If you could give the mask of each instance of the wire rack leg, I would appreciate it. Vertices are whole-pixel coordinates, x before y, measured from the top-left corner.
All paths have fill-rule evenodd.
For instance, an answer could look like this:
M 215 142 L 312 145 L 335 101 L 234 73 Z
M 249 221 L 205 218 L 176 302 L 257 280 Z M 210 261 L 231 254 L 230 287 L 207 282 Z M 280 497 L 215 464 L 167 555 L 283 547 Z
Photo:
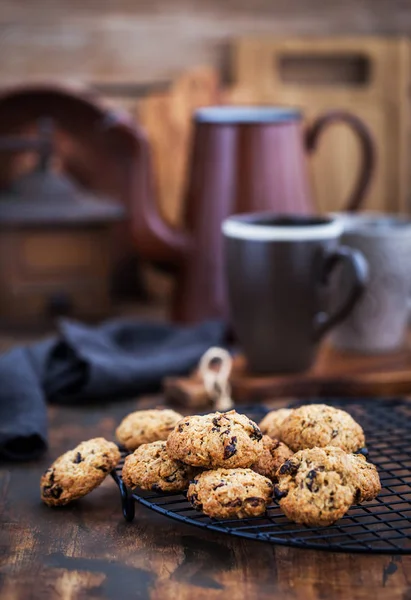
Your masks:
M 110 473 L 117 484 L 119 488 L 121 496 L 122 509 L 123 515 L 126 521 L 131 522 L 133 521 L 135 514 L 135 502 L 133 498 L 129 494 L 127 488 L 121 478 L 114 472 Z
M 129 494 L 126 487 L 123 482 L 121 482 L 120 491 L 121 491 L 122 509 L 123 515 L 126 521 L 131 522 L 133 521 L 135 514 L 135 502 L 133 498 Z

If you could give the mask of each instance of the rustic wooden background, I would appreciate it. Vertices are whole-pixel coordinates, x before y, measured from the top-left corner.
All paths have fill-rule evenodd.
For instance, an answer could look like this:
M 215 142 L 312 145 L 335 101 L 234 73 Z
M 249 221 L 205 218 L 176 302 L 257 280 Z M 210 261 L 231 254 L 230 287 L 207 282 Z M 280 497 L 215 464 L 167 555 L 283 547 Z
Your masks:
M 319 35 L 348 34 L 408 35 L 411 30 L 411 3 L 407 0 L 334 0 L 330 3 L 319 0 L 194 0 L 0 0 L 0 83 L 28 77 L 33 78 L 54 77 L 79 78 L 85 81 L 118 88 L 124 83 L 160 82 L 174 76 L 176 72 L 202 64 L 221 66 L 227 59 L 227 49 L 230 38 L 247 35 Z
M 233 40 L 246 36 L 406 36 L 411 33 L 411 2 L 407 0 L 337 0 L 328 3 L 321 0 L 29 0 L 0 0 L 0 87 L 16 83 L 53 79 L 94 87 L 111 105 L 129 108 L 134 115 L 136 104 L 140 106 L 139 118 L 147 128 L 152 145 L 159 203 L 166 218 L 174 224 L 181 223 L 182 191 L 185 182 L 186 152 L 190 131 L 188 119 L 192 109 L 198 104 L 215 103 L 216 73 L 228 89 L 233 75 L 231 49 Z M 366 204 L 368 208 L 395 211 L 409 207 L 409 180 L 404 177 L 401 190 L 391 186 L 389 194 L 379 180 L 378 184 L 384 193 L 375 194 L 375 182 L 369 193 L 374 199 Z M 339 210 L 344 203 L 321 184 L 314 187 L 323 190 L 319 203 L 320 208 Z M 356 164 L 358 148 L 350 132 L 342 131 L 345 143 L 340 154 L 351 155 Z M 321 145 L 319 165 L 329 154 L 329 148 L 340 131 L 333 131 Z M 344 170 L 338 169 L 338 181 L 344 198 L 352 183 Z M 401 164 L 396 152 L 387 151 L 392 164 L 404 173 L 408 172 L 408 155 Z M 150 271 L 149 287 L 163 292 L 165 288 Z M 379 165 L 378 177 L 389 183 L 398 175 L 388 175 Z M 139 102 L 150 93 L 150 107 Z M 170 157 L 168 140 L 172 140 L 174 155 Z M 330 180 L 337 181 L 334 171 L 329 168 Z M 333 201 L 332 207 L 325 205 L 324 197 Z M 175 80 L 188 71 L 188 78 Z M 171 100 L 166 99 L 171 88 Z M 322 178 L 326 171 L 320 168 Z M 363 107 L 368 115 L 368 106 Z
M 159 195 L 161 199 L 167 189 L 167 203 L 163 206 L 166 217 L 173 222 L 178 222 L 181 212 L 181 191 L 185 167 L 184 152 L 178 149 L 187 145 L 189 115 L 194 105 L 216 101 L 212 81 L 193 77 L 174 88 L 176 99 L 173 106 L 167 110 L 162 96 L 182 73 L 203 66 L 216 69 L 226 87 L 231 85 L 230 77 L 236 79 L 238 60 L 232 41 L 245 36 L 295 38 L 302 36 L 348 36 L 353 39 L 357 36 L 408 36 L 411 29 L 411 2 L 404 0 L 334 0 L 328 3 L 321 0 L 182 0 L 0 0 L 0 86 L 30 81 L 56 79 L 93 87 L 112 105 L 127 108 L 136 115 L 136 100 L 149 93 L 158 92 L 157 107 L 151 106 L 146 116 L 139 114 L 144 125 L 150 124 L 150 113 L 158 124 L 148 129 L 153 146 L 156 171 L 159 175 Z M 404 207 L 405 191 L 394 189 L 386 190 L 382 179 L 399 181 L 398 173 L 385 174 L 380 162 L 378 173 L 378 189 L 383 191 L 377 195 L 370 207 L 376 209 L 390 208 L 395 211 Z M 334 142 L 341 139 L 342 151 L 337 155 L 343 160 L 352 155 L 354 164 L 358 163 L 358 147 L 351 133 L 345 128 L 342 138 L 339 131 L 326 135 L 328 142 L 320 145 L 322 157 L 326 156 Z M 167 140 L 173 139 L 177 158 L 170 174 L 167 159 L 160 159 L 156 135 L 160 128 L 160 139 L 168 127 Z M 328 164 L 331 180 L 338 180 L 344 202 L 352 183 L 346 169 L 333 169 Z M 329 186 L 317 186 L 323 190 L 318 207 L 336 210 L 344 205 L 339 196 L 332 207 L 328 206 Z M 377 89 L 373 104 L 398 102 Z M 401 162 L 396 151 L 390 149 L 382 162 L 393 161 L 393 168 Z M 289 92 L 279 90 L 274 102 L 290 102 Z M 362 116 L 369 114 L 369 100 L 363 100 Z M 323 178 L 324 159 L 317 161 Z M 191 92 L 195 83 L 203 92 Z M 294 103 L 300 100 L 292 91 L 291 99 Z M 273 102 L 273 98 L 265 93 L 264 100 Z M 389 123 L 390 130 L 396 130 L 396 124 Z M 390 194 L 398 200 L 386 200 Z M 392 89 L 396 86 L 387 83 L 386 88 Z M 257 103 L 263 99 L 261 95 L 256 98 Z

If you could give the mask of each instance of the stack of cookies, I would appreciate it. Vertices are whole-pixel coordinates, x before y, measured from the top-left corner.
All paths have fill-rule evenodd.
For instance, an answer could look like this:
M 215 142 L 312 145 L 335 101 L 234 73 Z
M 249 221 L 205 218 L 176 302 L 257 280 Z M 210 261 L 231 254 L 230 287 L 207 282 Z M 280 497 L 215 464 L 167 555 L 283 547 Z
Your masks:
M 273 484 L 268 478 L 251 469 L 252 465 L 258 464 L 260 469 L 264 468 L 263 454 L 264 450 L 261 431 L 256 424 L 247 417 L 232 410 L 223 414 L 218 412 L 201 416 L 197 415 L 181 418 L 170 433 L 166 441 L 159 441 L 141 445 L 134 452 L 126 458 L 122 473 L 124 482 L 131 488 L 151 489 L 164 492 L 169 491 L 178 492 L 188 489 L 187 497 L 194 507 L 215 518 L 257 516 L 264 513 L 273 493 Z M 123 424 L 117 429 L 117 435 L 120 440 Z M 161 420 L 161 412 L 157 416 Z
M 295 522 L 319 526 L 332 524 L 344 515 L 353 504 L 374 498 L 381 489 L 377 469 L 359 452 L 365 445 L 364 431 L 347 412 L 327 406 L 313 404 L 294 409 L 282 409 L 268 413 L 259 426 L 247 417 L 234 411 L 181 418 L 166 436 L 166 430 L 170 425 L 166 411 L 145 411 L 128 416 L 116 431 L 120 443 L 126 443 L 124 432 L 131 420 L 137 422 L 132 445 L 138 448 L 126 458 L 123 470 L 123 479 L 130 488 L 139 488 L 165 492 L 187 491 L 187 498 L 195 508 L 214 518 L 242 518 L 263 515 L 274 494 L 286 516 Z M 157 428 L 150 427 L 150 435 L 161 435 L 161 440 L 145 444 L 148 422 L 152 423 L 151 419 L 157 420 Z
M 117 441 L 131 453 L 126 457 L 122 471 L 123 480 L 128 487 L 161 492 L 187 492 L 187 498 L 193 507 L 214 518 L 245 518 L 263 515 L 274 496 L 287 517 L 295 522 L 315 526 L 330 525 L 343 516 L 353 504 L 373 499 L 381 489 L 377 469 L 360 453 L 365 445 L 364 431 L 347 412 L 325 405 L 313 404 L 294 409 L 282 409 L 268 413 L 258 426 L 246 416 L 235 411 L 185 417 L 172 410 L 162 409 L 137 411 L 127 416 L 116 430 Z M 43 476 L 41 484 L 42 499 L 49 505 L 61 505 L 84 495 L 96 487 L 121 458 L 117 446 L 101 438 L 86 442 L 59 458 Z
M 363 453 L 365 449 L 365 437 L 361 426 L 345 411 L 321 404 L 312 404 L 293 409 L 282 409 L 268 413 L 260 424 L 261 430 L 267 435 L 281 440 L 294 454 L 281 465 L 276 474 L 278 480 L 274 489 L 274 495 L 286 516 L 292 521 L 313 526 L 323 526 L 332 524 L 344 515 L 352 505 L 375 498 L 381 489 L 380 481 L 376 467 L 367 461 Z

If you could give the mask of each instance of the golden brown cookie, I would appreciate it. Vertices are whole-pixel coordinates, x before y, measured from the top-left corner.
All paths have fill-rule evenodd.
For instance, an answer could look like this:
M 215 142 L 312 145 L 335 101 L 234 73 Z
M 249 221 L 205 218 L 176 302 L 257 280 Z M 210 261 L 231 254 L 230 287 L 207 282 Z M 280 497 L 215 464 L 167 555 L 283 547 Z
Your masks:
M 372 474 L 368 482 L 365 468 L 363 474 L 363 482 L 359 478 L 359 472 L 362 467 L 357 465 L 357 460 L 339 448 L 329 446 L 324 448 L 315 448 L 302 450 L 296 453 L 279 468 L 277 474 L 279 483 L 275 486 L 275 496 L 279 502 L 281 508 L 288 518 L 295 522 L 315 526 L 324 526 L 332 524 L 343 516 L 354 502 L 358 502 L 360 497 L 371 499 Z M 374 488 L 375 494 L 379 491 Z
M 149 444 L 143 444 L 131 454 L 126 457 L 122 472 L 122 476 L 125 483 L 129 487 L 133 489 L 137 487 L 148 490 L 167 492 L 176 492 L 186 490 L 190 482 L 198 472 L 198 470 L 179 461 L 175 461 L 169 458 L 166 449 L 166 441 L 157 441 Z
M 161 440 L 166 440 L 169 434 L 183 417 L 182 415 L 170 409 L 152 409 L 133 412 L 125 417 L 116 430 L 116 437 L 120 444 L 129 450 L 134 450 L 143 444 Z
M 264 514 L 272 498 L 273 486 L 270 480 L 256 473 L 250 469 L 221 469 L 206 471 L 199 475 L 189 487 L 187 497 L 193 507 L 211 517 L 223 519 L 228 518 L 238 518 L 255 517 Z
M 282 465 L 277 473 L 279 482 L 275 487 L 275 496 L 279 501 L 281 509 L 289 519 L 295 522 L 313 526 L 322 526 L 331 525 L 345 514 L 353 503 L 355 494 L 350 473 L 350 468 L 346 454 L 343 450 L 336 448 L 314 448 L 299 451 Z
M 364 456 L 359 454 L 349 454 L 348 458 L 352 466 L 355 471 L 354 482 L 356 486 L 354 501 L 357 504 L 361 502 L 371 500 L 375 498 L 381 490 L 381 484 L 377 469 L 372 463 L 368 462 Z
M 110 471 L 114 469 L 120 459 L 120 453 L 118 447 L 113 443 L 101 438 L 96 438 L 81 443 L 75 448 L 60 456 L 42 476 L 40 484 L 41 498 L 48 506 L 55 506 L 64 505 L 87 494 L 100 485 Z
M 217 412 L 202 416 L 192 416 L 186 417 L 174 428 L 167 441 L 167 451 L 170 457 L 194 466 L 210 469 L 222 467 L 231 468 L 248 467 L 257 461 L 259 454 L 263 451 L 262 434 L 256 424 L 245 416 L 233 410 L 225 413 Z
M 281 439 L 294 452 L 308 448 L 331 446 L 339 447 L 348 452 L 355 452 L 365 445 L 364 433 L 360 425 L 345 411 L 322 404 L 313 404 L 298 407 L 283 422 L 281 426 Z
M 253 464 L 251 468 L 256 472 L 268 478 L 276 483 L 277 479 L 276 473 L 280 466 L 289 458 L 294 454 L 285 444 L 266 435 L 264 435 L 262 439 L 263 445 L 263 450 L 256 463 Z
M 259 424 L 259 426 L 263 434 L 265 434 L 274 439 L 281 440 L 281 426 L 284 421 L 293 411 L 293 409 L 282 408 L 277 410 L 270 411 L 262 420 Z

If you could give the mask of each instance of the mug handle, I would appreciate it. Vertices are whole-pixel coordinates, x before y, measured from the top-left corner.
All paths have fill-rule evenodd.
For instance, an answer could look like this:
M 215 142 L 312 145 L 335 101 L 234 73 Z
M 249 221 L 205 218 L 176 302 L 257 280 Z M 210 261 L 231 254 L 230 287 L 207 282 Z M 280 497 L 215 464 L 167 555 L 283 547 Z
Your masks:
M 328 111 L 316 119 L 306 132 L 306 148 L 310 153 L 316 149 L 319 136 L 323 130 L 333 123 L 338 122 L 344 122 L 354 131 L 359 138 L 361 146 L 362 156 L 362 165 L 353 191 L 347 203 L 345 211 L 349 212 L 357 210 L 361 205 L 370 183 L 375 169 L 376 159 L 376 146 L 371 132 L 362 120 L 356 116 L 346 111 Z
M 347 317 L 362 294 L 368 281 L 368 264 L 362 253 L 356 250 L 343 246 L 341 246 L 336 249 L 326 253 L 321 269 L 320 278 L 320 285 L 326 286 L 329 283 L 330 277 L 336 266 L 340 264 L 347 269 L 352 279 L 351 288 L 343 304 L 334 311 L 329 314 L 325 312 L 320 312 L 315 315 L 314 320 L 314 336 L 317 341 L 334 326 Z

